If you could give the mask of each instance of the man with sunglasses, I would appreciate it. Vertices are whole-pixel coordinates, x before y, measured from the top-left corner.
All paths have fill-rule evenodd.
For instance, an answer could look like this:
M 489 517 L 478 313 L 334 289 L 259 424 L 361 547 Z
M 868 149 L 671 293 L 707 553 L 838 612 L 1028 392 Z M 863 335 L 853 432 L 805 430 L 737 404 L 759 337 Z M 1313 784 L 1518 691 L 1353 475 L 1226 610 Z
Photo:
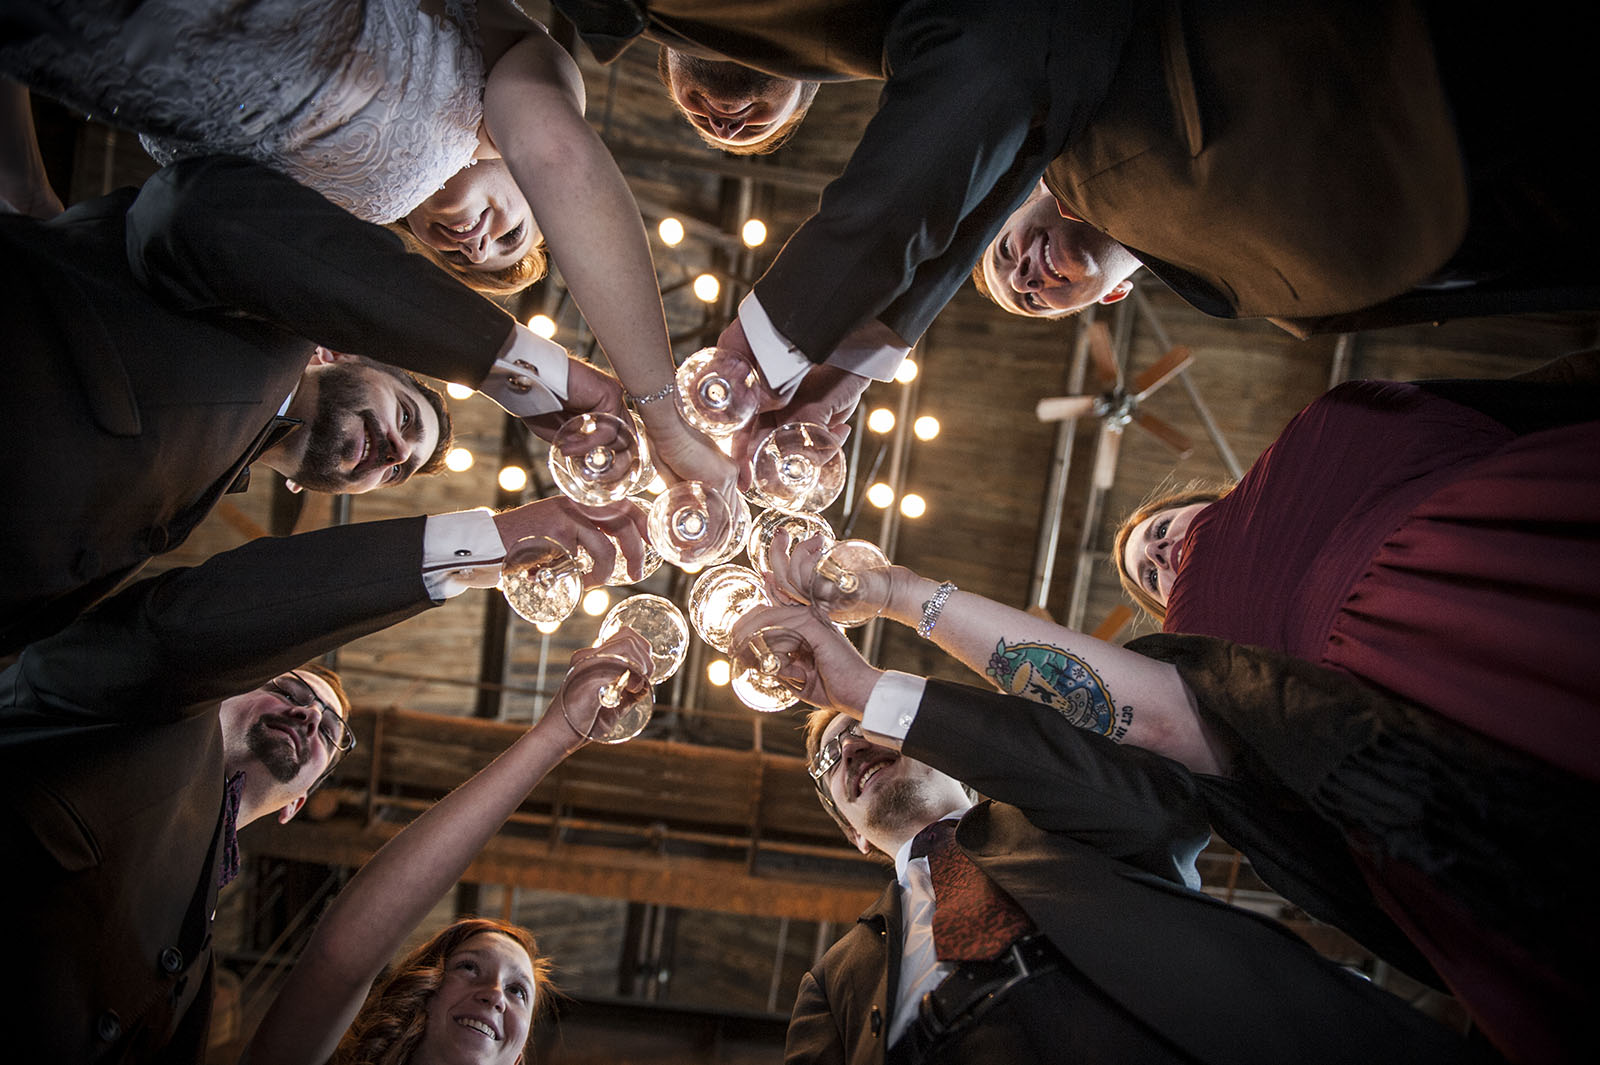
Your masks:
M 1086 733 L 1074 744 L 1046 744 L 1006 696 L 874 669 L 834 630 L 802 607 L 772 607 L 742 618 L 735 639 L 772 625 L 789 631 L 769 641 L 788 661 L 782 672 L 817 709 L 807 724 L 808 768 L 821 800 L 854 846 L 892 858 L 896 875 L 881 897 L 802 980 L 788 1033 L 786 1062 L 1027 1064 L 1061 1061 L 1258 1063 L 1474 1060 L 1462 1041 L 1394 996 L 1320 958 L 1280 924 L 1202 895 L 1194 860 L 1210 836 L 1189 771 L 1169 760 Z M 964 781 L 992 798 L 975 802 Z
M 211 1000 L 211 922 L 220 886 L 238 870 L 235 830 L 260 817 L 291 818 L 355 740 L 346 723 L 348 705 L 336 676 L 306 661 L 417 614 L 471 587 L 493 587 L 514 544 L 525 537 L 548 537 L 595 560 L 584 581 L 592 587 L 612 572 L 620 550 L 631 575 L 642 570 L 644 517 L 637 507 L 584 508 L 558 497 L 495 514 L 479 511 L 353 524 L 289 537 L 263 537 L 192 568 L 171 570 L 121 591 L 52 637 L 30 644 L 0 678 L 0 841 L 11 904 L 0 912 L 0 937 L 25 958 L 0 994 L 8 1024 L 8 1061 L 199 1062 L 204 1055 Z

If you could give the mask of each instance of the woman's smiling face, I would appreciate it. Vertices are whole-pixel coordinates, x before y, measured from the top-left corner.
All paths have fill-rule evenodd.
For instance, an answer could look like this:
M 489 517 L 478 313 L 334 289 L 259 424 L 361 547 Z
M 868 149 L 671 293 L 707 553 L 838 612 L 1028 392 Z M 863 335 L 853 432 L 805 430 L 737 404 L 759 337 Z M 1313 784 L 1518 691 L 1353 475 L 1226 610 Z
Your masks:
M 1195 503 L 1186 506 L 1159 510 L 1138 523 L 1128 537 L 1120 563 L 1126 573 L 1142 588 L 1164 605 L 1167 601 L 1177 571 L 1183 559 L 1184 540 L 1194 518 L 1210 504 Z
M 417 238 L 440 253 L 447 260 L 469 270 L 489 272 L 504 269 L 521 260 L 540 235 L 524 196 L 502 159 L 485 159 L 457 173 L 445 186 L 406 216 L 406 223 Z

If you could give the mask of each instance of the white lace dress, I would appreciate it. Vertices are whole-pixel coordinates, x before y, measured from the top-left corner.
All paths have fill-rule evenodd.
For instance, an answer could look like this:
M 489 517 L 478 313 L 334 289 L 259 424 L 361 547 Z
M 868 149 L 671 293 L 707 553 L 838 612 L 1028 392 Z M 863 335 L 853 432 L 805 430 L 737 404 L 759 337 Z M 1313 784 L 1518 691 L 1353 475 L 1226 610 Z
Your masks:
M 0 71 L 110 123 L 138 131 L 148 151 L 161 163 L 201 154 L 237 154 L 270 166 L 317 190 L 365 220 L 383 222 L 401 218 L 472 161 L 482 112 L 484 69 L 472 30 L 475 13 L 471 0 L 448 0 L 448 17 L 422 13 L 416 0 L 147 0 L 128 17 L 117 0 L 62 2 L 3 0 L 17 11 L 0 34 Z

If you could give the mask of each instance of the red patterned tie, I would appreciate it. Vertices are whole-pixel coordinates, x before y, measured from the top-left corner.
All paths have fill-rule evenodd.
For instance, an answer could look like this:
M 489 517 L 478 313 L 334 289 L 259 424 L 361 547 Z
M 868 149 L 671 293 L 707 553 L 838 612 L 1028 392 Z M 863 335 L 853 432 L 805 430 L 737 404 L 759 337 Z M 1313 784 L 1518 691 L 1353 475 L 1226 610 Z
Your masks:
M 978 961 L 994 959 L 1034 926 L 1024 911 L 970 860 L 955 840 L 956 821 L 942 820 L 926 827 L 913 840 L 910 857 L 928 857 L 935 899 L 933 930 L 936 955 L 940 961 Z

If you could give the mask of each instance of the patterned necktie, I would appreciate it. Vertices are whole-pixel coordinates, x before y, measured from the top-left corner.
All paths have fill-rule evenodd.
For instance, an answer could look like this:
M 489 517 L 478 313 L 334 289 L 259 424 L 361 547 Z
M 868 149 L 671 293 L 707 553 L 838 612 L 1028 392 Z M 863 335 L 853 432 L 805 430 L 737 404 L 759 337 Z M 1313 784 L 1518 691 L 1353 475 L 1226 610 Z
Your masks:
M 956 821 L 942 820 L 926 827 L 913 840 L 910 857 L 928 857 L 935 902 L 933 932 L 936 957 L 942 961 L 980 961 L 994 959 L 1034 926 L 1026 913 L 971 860 L 955 841 Z

